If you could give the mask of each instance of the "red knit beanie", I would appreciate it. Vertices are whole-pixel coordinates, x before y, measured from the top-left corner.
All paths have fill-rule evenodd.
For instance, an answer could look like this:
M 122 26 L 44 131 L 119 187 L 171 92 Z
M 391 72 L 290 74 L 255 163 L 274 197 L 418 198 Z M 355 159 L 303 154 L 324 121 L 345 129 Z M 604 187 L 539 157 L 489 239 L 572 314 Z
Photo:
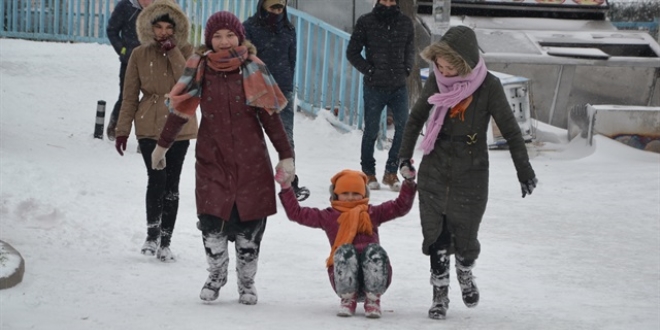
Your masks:
M 239 45 L 242 44 L 245 38 L 245 31 L 243 26 L 239 19 L 232 13 L 227 11 L 219 11 L 210 16 L 207 21 L 204 32 L 205 40 L 205 44 L 207 48 L 212 49 L 212 40 L 213 36 L 218 30 L 225 29 L 231 30 L 233 32 L 238 36 L 239 41 Z

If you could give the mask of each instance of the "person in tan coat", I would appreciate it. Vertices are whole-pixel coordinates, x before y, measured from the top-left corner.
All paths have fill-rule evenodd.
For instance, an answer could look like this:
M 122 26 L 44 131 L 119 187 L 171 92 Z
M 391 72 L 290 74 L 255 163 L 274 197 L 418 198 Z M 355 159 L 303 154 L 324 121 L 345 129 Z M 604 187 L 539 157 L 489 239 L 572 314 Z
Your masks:
M 193 47 L 187 42 L 189 31 L 189 24 L 186 16 L 177 4 L 171 0 L 161 0 L 144 9 L 137 19 L 137 32 L 141 45 L 134 49 L 128 63 L 123 93 L 123 99 L 116 130 L 116 148 L 119 154 L 123 156 L 133 122 L 135 128 L 135 132 L 148 174 L 148 181 L 146 197 L 147 236 L 141 252 L 146 255 L 156 255 L 162 262 L 170 262 L 176 260 L 169 247 L 177 215 L 179 200 L 179 180 L 182 167 L 191 140 L 197 137 L 197 119 L 190 120 L 183 128 L 166 157 L 168 165 L 166 172 L 153 170 L 151 164 L 151 155 L 170 112 L 164 102 L 168 93 L 183 73 L 185 66 L 186 58 L 192 55 Z

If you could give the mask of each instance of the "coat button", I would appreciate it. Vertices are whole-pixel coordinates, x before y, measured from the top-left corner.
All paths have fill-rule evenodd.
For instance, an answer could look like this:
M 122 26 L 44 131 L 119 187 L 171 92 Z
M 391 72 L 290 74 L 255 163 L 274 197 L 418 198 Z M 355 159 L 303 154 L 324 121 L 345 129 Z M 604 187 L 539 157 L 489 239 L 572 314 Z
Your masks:
M 211 101 L 212 99 L 213 98 L 209 97 L 208 96 L 207 101 Z
M 237 102 L 240 101 L 241 97 L 239 96 L 237 96 L 235 97 Z

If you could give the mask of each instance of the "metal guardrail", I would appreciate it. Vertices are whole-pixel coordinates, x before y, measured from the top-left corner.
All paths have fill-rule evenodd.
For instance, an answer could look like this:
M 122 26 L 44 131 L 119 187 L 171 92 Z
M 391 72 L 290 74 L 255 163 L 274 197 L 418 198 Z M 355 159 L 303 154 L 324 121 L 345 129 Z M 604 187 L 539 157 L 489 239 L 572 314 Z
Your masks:
M 362 128 L 363 113 L 362 80 L 359 72 L 348 63 L 345 54 L 350 35 L 308 14 L 289 7 L 288 11 L 290 19 L 297 29 L 297 57 L 295 83 L 296 92 L 299 108 L 315 117 L 321 109 L 327 109 L 336 114 L 338 120 L 332 124 L 347 131 L 355 127 Z M 113 0 L 2 0 L 0 7 L 0 16 L 3 20 L 0 30 L 0 37 L 48 41 L 73 42 L 92 42 L 108 44 L 106 29 L 108 21 L 117 1 Z M 221 10 L 226 10 L 234 13 L 243 21 L 253 14 L 257 0 L 177 0 L 191 22 L 191 30 L 190 41 L 194 46 L 203 43 L 203 27 L 211 14 Z

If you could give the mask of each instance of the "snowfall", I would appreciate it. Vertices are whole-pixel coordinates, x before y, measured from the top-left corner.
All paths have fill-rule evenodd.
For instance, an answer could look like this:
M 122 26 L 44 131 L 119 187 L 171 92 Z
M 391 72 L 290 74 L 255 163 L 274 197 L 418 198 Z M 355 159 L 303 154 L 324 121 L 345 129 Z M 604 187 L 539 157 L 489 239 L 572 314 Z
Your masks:
M 537 122 L 537 141 L 527 149 L 540 183 L 532 195 L 522 199 L 509 151 L 491 151 L 490 198 L 480 231 L 482 251 L 474 271 L 482 296 L 478 307 L 469 309 L 463 305 L 455 275 L 451 277 L 449 314 L 446 320 L 432 320 L 427 317 L 433 291 L 429 281 L 429 258 L 421 253 L 422 238 L 417 200 L 410 214 L 381 226 L 381 243 L 388 252 L 393 268 L 393 282 L 382 298 L 383 318 L 367 320 L 360 305 L 356 315 L 347 319 L 334 316 L 340 300 L 331 289 L 324 266 L 330 247 L 324 233 L 289 221 L 278 202 L 278 213 L 270 217 L 263 241 L 256 281 L 260 301 L 254 306 L 239 305 L 233 254 L 231 258 L 229 280 L 215 303 L 203 303 L 197 296 L 207 276 L 205 256 L 196 217 L 194 187 L 194 142 L 189 150 L 181 179 L 179 215 L 172 242 L 176 263 L 165 263 L 139 253 L 146 231 L 145 209 L 146 171 L 134 137 L 130 137 L 126 156 L 118 156 L 112 141 L 93 138 L 97 101 L 106 100 L 108 114 L 117 97 L 119 61 L 109 45 L 53 43 L 0 39 L 0 239 L 14 246 L 25 259 L 25 276 L 18 286 L 0 291 L 0 328 L 4 330 L 35 329 L 507 329 L 660 329 L 660 154 L 634 149 L 597 134 L 591 146 L 580 137 L 568 142 L 565 130 Z M 342 134 L 330 125 L 325 112 L 314 119 L 297 112 L 295 119 L 297 174 L 313 194 L 302 206 L 327 208 L 329 177 L 345 168 L 360 169 L 360 130 Z M 395 191 L 372 191 L 371 204 L 378 204 L 397 197 Z M 381 177 L 387 151 L 376 150 L 378 173 Z M 10 258 L 0 265 L 3 276 L 14 268 Z M 273 164 L 278 160 L 273 148 L 269 145 Z

